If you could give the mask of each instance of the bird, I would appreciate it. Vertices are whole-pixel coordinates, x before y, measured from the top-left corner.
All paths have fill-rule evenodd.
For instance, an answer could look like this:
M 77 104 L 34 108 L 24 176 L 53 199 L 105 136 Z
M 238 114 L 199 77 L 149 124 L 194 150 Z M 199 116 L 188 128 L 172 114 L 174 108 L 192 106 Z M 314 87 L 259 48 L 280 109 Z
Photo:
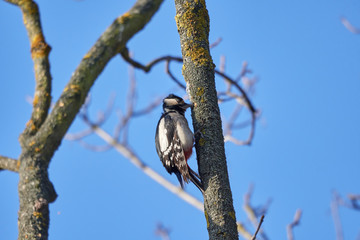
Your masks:
M 163 112 L 157 124 L 155 138 L 156 151 L 163 165 L 169 174 L 175 173 L 182 188 L 184 188 L 184 182 L 189 183 L 189 181 L 193 182 L 196 187 L 204 194 L 203 185 L 199 175 L 189 167 L 187 162 L 192 153 L 194 142 L 194 134 L 190 129 L 185 114 L 186 109 L 193 106 L 193 104 L 187 104 L 181 97 L 171 94 L 163 99 Z

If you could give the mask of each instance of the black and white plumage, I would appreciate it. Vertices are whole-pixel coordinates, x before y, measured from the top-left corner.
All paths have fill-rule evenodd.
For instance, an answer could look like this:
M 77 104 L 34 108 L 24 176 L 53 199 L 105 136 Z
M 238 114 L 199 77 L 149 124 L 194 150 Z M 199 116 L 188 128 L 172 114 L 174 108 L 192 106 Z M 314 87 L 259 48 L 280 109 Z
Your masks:
M 188 123 L 184 115 L 187 108 L 193 105 L 185 103 L 183 99 L 173 94 L 171 94 L 163 100 L 163 108 L 164 112 L 159 121 L 157 126 L 155 139 L 156 149 L 161 161 L 166 169 L 171 174 L 174 172 L 183 188 L 183 180 L 187 183 L 191 180 L 203 193 L 203 186 L 197 173 L 195 172 L 188 166 L 187 161 L 191 157 L 194 140 L 194 136 L 188 125 Z

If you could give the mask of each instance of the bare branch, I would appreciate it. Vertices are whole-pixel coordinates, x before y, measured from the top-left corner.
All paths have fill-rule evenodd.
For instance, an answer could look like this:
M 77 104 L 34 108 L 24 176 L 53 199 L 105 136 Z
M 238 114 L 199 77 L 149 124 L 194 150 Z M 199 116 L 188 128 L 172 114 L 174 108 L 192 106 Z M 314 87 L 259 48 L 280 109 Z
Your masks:
M 222 77 L 231 84 L 237 88 L 244 98 L 244 99 L 246 103 L 246 105 L 250 110 L 254 115 L 256 112 L 256 110 L 246 93 L 240 86 L 238 83 L 225 74 L 215 69 L 215 73 L 221 76 Z
M 259 223 L 257 219 L 258 219 L 259 215 L 256 210 L 252 207 L 250 202 L 252 195 L 254 187 L 252 183 L 251 185 L 250 183 L 248 191 L 244 196 L 244 204 L 243 208 L 247 215 L 247 216 L 255 229 L 258 229 L 255 236 L 256 238 L 257 232 L 260 232 L 262 238 L 266 240 L 268 239 L 267 235 L 265 233 L 261 228 L 260 230 L 261 223 L 260 223 L 263 220 L 264 213 L 266 212 L 270 201 L 268 201 L 268 203 L 265 208 L 264 206 L 262 209 L 262 213 Z
M 94 132 L 90 129 L 92 128 L 89 128 L 87 129 L 77 133 L 67 133 L 64 138 L 67 140 L 72 141 L 77 141 L 82 139 L 92 134 Z
M 249 187 L 248 191 L 244 196 L 244 205 L 243 207 L 247 215 L 247 216 L 255 228 L 256 228 L 258 224 L 257 217 L 255 211 L 251 206 L 250 201 L 253 191 L 253 186 L 252 183 Z
M 356 210 L 360 210 L 360 195 L 350 194 L 348 194 L 348 199 L 350 200 L 352 208 Z
M 264 220 L 264 217 L 266 216 L 262 215 L 259 222 L 258 226 L 251 240 L 255 240 L 258 233 Z
M 133 112 L 132 117 L 137 117 L 142 116 L 148 113 L 149 113 L 157 107 L 162 103 L 162 98 L 156 98 L 155 100 L 146 107 L 143 109 L 136 111 Z
M 344 238 L 341 221 L 340 219 L 339 210 L 339 202 L 340 198 L 338 194 L 334 190 L 333 194 L 333 198 L 331 204 L 331 213 L 333 218 L 335 229 L 336 235 L 336 239 L 339 240 L 343 240 Z
M 121 123 L 122 127 L 120 125 L 119 130 L 123 129 L 122 130 L 123 134 L 122 140 L 124 144 L 127 144 L 128 137 L 129 121 L 133 114 L 136 100 L 136 80 L 134 72 L 134 67 L 130 65 L 129 66 L 129 86 L 126 103 L 126 116 L 122 119 Z
M 114 93 L 113 92 L 110 96 L 106 109 L 103 111 L 99 111 L 98 113 L 98 117 L 95 123 L 98 125 L 102 125 L 109 117 L 111 114 L 113 110 L 113 108 L 115 101 L 116 94 Z M 88 106 L 88 104 L 83 104 L 86 106 Z
M 351 32 L 355 34 L 360 34 L 360 29 L 358 28 L 357 28 L 350 23 L 345 17 L 341 17 L 340 19 L 344 26 Z
M 244 61 L 242 65 L 242 68 L 239 74 L 235 79 L 236 83 L 237 82 L 247 74 L 249 73 L 253 73 L 252 72 L 249 68 L 248 70 L 248 62 L 246 61 Z
M 232 131 L 233 128 L 235 123 L 234 123 L 243 108 L 243 105 L 237 104 L 233 112 L 229 118 L 229 119 L 225 125 L 224 128 L 224 135 L 231 135 Z
M 243 223 L 239 222 L 237 222 L 237 230 L 240 235 L 245 239 L 251 239 L 252 237 L 252 236 L 249 231 L 248 231 Z
M 170 60 L 166 60 L 166 66 L 165 64 L 166 72 L 174 82 L 176 82 L 178 86 L 179 86 L 183 89 L 186 89 L 185 85 L 184 85 L 174 76 L 170 70 L 170 62 L 171 62 Z
M 90 144 L 81 139 L 79 140 L 78 140 L 81 146 L 83 146 L 85 148 L 95 152 L 104 152 L 109 150 L 112 149 L 112 146 L 108 144 L 104 145 L 98 145 Z
M 229 141 L 232 142 L 237 145 L 250 145 L 254 136 L 255 124 L 256 119 L 252 118 L 251 122 L 251 126 L 249 135 L 247 140 L 243 141 L 237 139 L 232 136 L 233 135 L 228 134 L 224 136 L 224 140 L 225 142 Z
M 14 172 L 18 172 L 19 170 L 20 162 L 16 159 L 11 158 L 3 156 L 0 155 L 0 171 L 3 170 L 8 170 Z
M 299 225 L 300 223 L 300 219 L 302 214 L 302 210 L 301 209 L 297 209 L 295 213 L 293 221 L 289 224 L 287 226 L 287 236 L 288 240 L 294 240 L 293 231 L 294 227 Z
M 175 77 L 171 72 L 170 69 L 170 61 L 182 62 L 182 58 L 170 56 L 165 56 L 157 58 L 152 61 L 146 65 L 144 65 L 132 59 L 127 48 L 124 49 L 124 50 L 120 52 L 120 53 L 124 60 L 128 62 L 131 65 L 136 68 L 141 69 L 146 72 L 150 71 L 152 67 L 161 62 L 164 61 L 166 62 L 166 72 L 171 78 L 174 81 L 182 88 L 185 89 L 185 85 L 184 85 L 177 79 Z
M 81 140 L 93 133 L 93 129 L 89 128 L 82 131 L 75 133 L 66 133 L 64 139 L 71 141 L 79 141 L 82 146 L 91 150 L 98 151 L 104 151 L 108 150 L 108 145 L 104 146 L 95 146 L 87 143 Z M 93 124 L 101 126 L 109 117 L 112 111 L 114 105 L 115 99 L 116 94 L 111 94 L 106 108 L 104 111 L 100 111 L 99 110 L 97 119 Z M 89 121 L 88 110 L 91 100 L 91 95 L 89 94 L 84 103 L 80 111 L 79 116 L 85 120 L 83 121 Z
M 30 42 L 31 48 L 31 56 L 34 63 L 35 79 L 35 91 L 33 101 L 33 108 L 31 117 L 26 126 L 26 128 L 20 137 L 20 143 L 22 144 L 21 138 L 34 135 L 39 129 L 47 117 L 51 99 L 51 82 L 52 78 L 50 72 L 50 66 L 48 57 L 51 50 L 51 48 L 46 42 L 43 33 L 40 20 L 39 10 L 37 4 L 33 1 L 5 0 L 8 2 L 17 5 L 22 11 L 24 24 L 26 28 Z
M 155 235 L 159 236 L 164 240 L 170 240 L 170 229 L 165 227 L 162 223 L 158 223 L 157 226 L 155 233 Z
M 211 44 L 210 44 L 209 48 L 211 49 L 215 47 L 221 43 L 222 39 L 220 36 L 216 41 Z

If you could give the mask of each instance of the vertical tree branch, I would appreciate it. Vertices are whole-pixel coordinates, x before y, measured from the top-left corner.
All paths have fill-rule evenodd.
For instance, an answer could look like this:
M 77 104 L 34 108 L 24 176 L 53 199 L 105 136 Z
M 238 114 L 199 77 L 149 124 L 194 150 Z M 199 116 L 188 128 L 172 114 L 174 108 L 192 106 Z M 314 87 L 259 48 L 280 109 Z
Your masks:
M 22 139 L 35 134 L 42 124 L 47 116 L 51 101 L 51 81 L 50 66 L 48 57 L 51 50 L 51 48 L 46 42 L 42 30 L 40 19 L 39 10 L 37 4 L 31 0 L 24 1 L 16 0 L 5 0 L 8 2 L 18 6 L 22 11 L 24 24 L 26 28 L 30 42 L 31 48 L 31 56 L 34 63 L 35 81 L 35 89 L 32 114 L 29 122 L 27 123 L 26 128 L 20 137 Z
M 220 114 L 215 86 L 214 67 L 210 54 L 208 37 L 209 33 L 209 17 L 204 0 L 175 0 L 176 12 L 175 18 L 179 33 L 183 59 L 183 73 L 187 86 L 187 91 L 191 101 L 195 104 L 192 113 L 193 124 L 195 132 L 202 132 L 196 136 L 196 149 L 199 171 L 205 189 L 204 202 L 205 215 L 209 234 L 209 239 L 238 239 L 238 235 L 235 214 L 228 176 Z
M 302 216 L 302 211 L 301 209 L 297 209 L 295 213 L 293 221 L 289 224 L 287 226 L 287 239 L 290 240 L 294 240 L 294 236 L 293 231 L 294 227 L 299 225 L 300 224 L 301 214 Z
M 340 198 L 337 192 L 334 191 L 333 194 L 333 199 L 330 206 L 331 212 L 333 218 L 336 235 L 336 240 L 343 240 L 344 238 L 343 230 L 339 212 L 339 200 Z

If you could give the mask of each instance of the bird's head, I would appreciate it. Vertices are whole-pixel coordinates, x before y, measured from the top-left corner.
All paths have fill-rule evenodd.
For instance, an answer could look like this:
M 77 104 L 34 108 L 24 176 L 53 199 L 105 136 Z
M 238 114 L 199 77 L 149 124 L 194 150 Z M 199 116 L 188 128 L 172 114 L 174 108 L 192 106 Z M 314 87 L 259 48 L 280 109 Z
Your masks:
M 172 111 L 176 111 L 182 114 L 186 111 L 186 109 L 193 106 L 193 104 L 189 104 L 185 103 L 183 99 L 173 94 L 170 94 L 170 95 L 163 99 L 163 108 L 164 112 Z

